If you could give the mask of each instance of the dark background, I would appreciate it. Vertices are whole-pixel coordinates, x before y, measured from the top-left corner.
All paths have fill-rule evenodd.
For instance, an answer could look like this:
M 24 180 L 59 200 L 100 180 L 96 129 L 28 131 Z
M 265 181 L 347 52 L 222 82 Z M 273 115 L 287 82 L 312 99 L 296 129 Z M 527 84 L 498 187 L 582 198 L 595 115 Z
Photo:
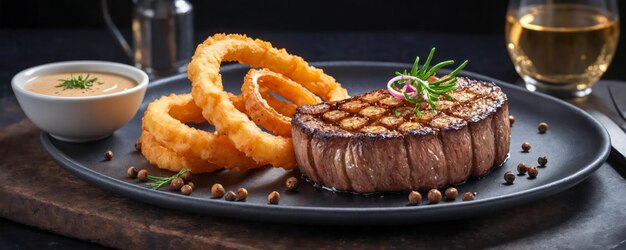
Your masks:
M 222 31 L 262 29 L 273 30 L 396 30 L 445 32 L 460 32 L 476 34 L 491 34 L 503 32 L 504 16 L 507 0 L 472 0 L 468 1 L 448 0 L 426 1 L 393 0 L 375 1 L 336 0 L 308 1 L 235 1 L 231 0 L 207 1 L 192 1 L 195 11 L 195 24 L 197 28 Z M 103 28 L 99 0 L 63 0 L 45 1 L 25 0 L 15 1 L 1 0 L 0 5 L 0 28 L 18 29 Z M 132 4 L 130 0 L 109 0 L 108 4 L 115 22 L 122 27 L 130 28 Z
M 313 30 L 390 31 L 406 31 L 481 34 L 502 34 L 504 30 L 504 18 L 508 0 L 437 0 L 431 1 L 393 0 L 363 1 L 351 0 L 281 1 L 274 0 L 254 1 L 212 0 L 208 1 L 190 0 L 195 10 L 195 27 L 203 30 L 229 32 L 235 31 L 266 30 L 302 31 Z M 103 28 L 104 24 L 102 20 L 99 0 L 22 0 L 16 1 L 0 0 L 0 29 L 82 29 Z M 132 4 L 131 0 L 109 0 L 108 5 L 114 20 L 121 28 L 130 28 Z M 620 6 L 620 13 L 626 13 L 626 3 Z
M 436 59 L 469 60 L 468 70 L 510 82 L 520 82 L 504 46 L 504 22 L 508 0 L 412 0 L 357 1 L 353 0 L 289 1 L 251 1 L 215 0 L 207 1 L 191 0 L 194 10 L 195 36 L 196 43 L 217 32 L 234 33 L 245 33 L 252 37 L 264 39 L 310 61 L 357 60 L 412 62 L 416 55 L 424 55 L 433 45 L 438 48 Z M 72 60 L 100 60 L 132 63 L 106 29 L 102 16 L 100 0 L 18 0 L 0 0 L 0 97 L 11 95 L 9 83 L 13 75 L 26 68 L 52 62 Z M 129 40 L 133 4 L 131 0 L 109 0 L 108 4 L 113 20 Z M 626 53 L 621 42 L 604 79 L 626 80 L 626 74 L 620 70 L 626 67 Z M 626 3 L 620 6 L 621 13 L 626 13 Z

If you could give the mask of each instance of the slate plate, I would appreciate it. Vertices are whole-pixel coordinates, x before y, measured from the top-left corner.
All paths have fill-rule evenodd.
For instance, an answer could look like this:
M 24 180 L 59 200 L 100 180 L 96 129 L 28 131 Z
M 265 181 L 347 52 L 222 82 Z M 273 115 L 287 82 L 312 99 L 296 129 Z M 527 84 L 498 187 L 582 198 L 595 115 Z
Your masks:
M 285 192 L 284 181 L 290 176 L 300 176 L 299 171 L 285 171 L 280 169 L 268 168 L 240 173 L 229 171 L 194 176 L 195 190 L 191 196 L 180 195 L 165 188 L 161 191 L 150 190 L 142 183 L 126 177 L 126 170 L 129 165 L 149 169 L 149 173 L 164 176 L 173 174 L 150 166 L 140 154 L 134 151 L 133 144 L 139 136 L 141 129 L 141 117 L 147 103 L 163 95 L 189 92 L 191 87 L 185 74 L 159 80 L 151 83 L 140 111 L 132 121 L 108 138 L 90 143 L 69 143 L 58 141 L 42 131 L 41 142 L 53 158 L 64 168 L 93 185 L 153 205 L 195 213 L 277 223 L 320 224 L 405 224 L 449 220 L 479 215 L 541 199 L 557 193 L 573 186 L 588 177 L 607 159 L 610 147 L 609 137 L 604 128 L 590 116 L 578 108 L 550 96 L 529 92 L 522 88 L 471 72 L 463 72 L 465 76 L 498 84 L 509 97 L 511 114 L 517 118 L 512 130 L 510 158 L 504 165 L 482 179 L 469 181 L 458 187 L 459 193 L 476 192 L 475 201 L 463 202 L 459 199 L 428 206 L 426 198 L 421 206 L 407 206 L 407 193 L 387 193 L 364 196 L 345 193 L 336 193 L 315 187 L 303 181 L 297 192 Z M 314 64 L 333 76 L 354 95 L 378 88 L 383 88 L 394 72 L 412 66 L 407 64 L 376 62 L 325 62 Z M 547 155 L 549 162 L 546 168 L 540 168 L 537 179 L 529 179 L 519 175 L 514 185 L 504 185 L 503 174 L 507 171 L 514 171 L 519 162 L 535 165 L 537 156 Z M 233 202 L 210 198 L 210 186 L 216 182 L 220 183 L 228 190 L 235 190 L 240 187 L 246 187 L 250 194 L 246 202 Z M 227 90 L 238 93 L 243 77 L 249 68 L 241 65 L 227 65 L 222 67 L 224 85 Z M 280 205 L 269 205 L 266 200 L 267 194 L 274 190 L 281 192 Z M 536 127 L 540 121 L 545 121 L 551 126 L 547 134 L 539 134 Z M 528 153 L 521 153 L 520 145 L 525 141 L 532 143 L 532 150 Z M 102 161 L 105 150 L 112 150 L 116 157 L 111 161 Z

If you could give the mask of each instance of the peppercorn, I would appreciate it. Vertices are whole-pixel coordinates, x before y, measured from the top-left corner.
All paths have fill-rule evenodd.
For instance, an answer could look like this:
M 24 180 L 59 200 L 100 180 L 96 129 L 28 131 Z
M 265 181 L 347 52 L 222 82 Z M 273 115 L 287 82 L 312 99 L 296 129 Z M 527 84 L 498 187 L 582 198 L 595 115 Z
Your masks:
M 549 126 L 548 125 L 548 124 L 544 122 L 540 122 L 542 123 L 539 123 L 538 127 L 539 133 L 543 134 L 547 131 Z
M 144 182 L 148 181 L 148 170 L 144 169 L 140 169 L 137 175 L 137 176 L 140 181 Z
M 289 177 L 286 181 L 285 183 L 287 190 L 292 191 L 296 190 L 298 188 L 299 184 L 299 182 L 297 178 L 293 177 Z
M 248 196 L 248 191 L 244 188 L 238 188 L 236 192 L 236 200 L 240 201 L 242 200 L 246 200 Z
M 509 118 L 510 126 L 512 126 L 515 122 L 515 117 L 512 115 L 510 115 Z
M 141 145 L 140 141 L 136 141 L 134 144 L 135 149 L 137 152 L 141 152 Z
M 442 198 L 442 195 L 440 191 L 436 189 L 431 189 L 428 193 L 428 199 L 431 204 L 436 204 L 440 202 Z
M 518 170 L 519 175 L 523 175 L 526 174 L 528 167 L 523 163 L 519 163 L 517 167 L 517 172 Z
M 193 182 L 189 182 L 186 184 L 192 187 L 192 189 L 195 189 L 195 184 Z
M 127 171 L 127 176 L 130 178 L 137 178 L 138 172 L 138 171 L 134 166 L 130 166 Z
M 104 157 L 105 161 L 110 161 L 113 157 L 114 156 L 112 151 L 108 150 L 110 151 L 106 151 L 104 154 Z
M 538 164 L 542 167 L 545 167 L 548 161 L 547 157 L 545 156 L 539 156 L 537 162 L 538 160 Z
M 224 199 L 228 201 L 233 201 L 237 199 L 236 195 L 233 191 L 229 191 L 224 195 Z
M 417 205 L 421 203 L 422 197 L 420 193 L 416 191 L 411 191 L 409 194 L 408 198 L 409 202 L 409 205 Z
M 458 195 L 458 191 L 457 189 L 453 187 L 450 187 L 445 190 L 445 195 L 447 200 L 455 200 Z
M 211 193 L 213 198 L 220 198 L 225 195 L 225 190 L 221 184 L 217 183 L 216 183 L 212 185 L 211 189 Z
M 470 192 L 466 192 L 464 195 L 462 200 L 465 201 L 470 201 L 474 200 L 474 195 Z
M 170 184 L 170 189 L 173 190 L 181 190 L 182 186 L 185 185 L 185 184 L 182 178 L 176 178 L 172 180 Z
M 536 177 L 538 174 L 538 170 L 535 166 L 531 166 L 533 167 L 528 168 L 528 172 L 529 178 L 536 178 Z
M 269 203 L 274 205 L 279 203 L 280 199 L 280 194 L 276 191 L 272 191 L 268 196 L 267 198 Z
M 181 194 L 185 195 L 189 195 L 193 192 L 193 188 L 189 185 L 184 185 L 180 188 Z
M 507 171 L 504 175 L 504 178 L 507 184 L 513 184 L 514 181 L 516 177 L 515 176 L 511 171 Z
M 182 180 L 186 182 L 192 181 L 193 177 L 191 171 L 188 171 L 183 174 L 182 174 L 180 178 L 184 179 Z
M 524 153 L 525 152 L 530 152 L 528 151 L 532 148 L 531 147 L 530 143 L 526 142 L 524 142 L 521 146 L 521 147 Z

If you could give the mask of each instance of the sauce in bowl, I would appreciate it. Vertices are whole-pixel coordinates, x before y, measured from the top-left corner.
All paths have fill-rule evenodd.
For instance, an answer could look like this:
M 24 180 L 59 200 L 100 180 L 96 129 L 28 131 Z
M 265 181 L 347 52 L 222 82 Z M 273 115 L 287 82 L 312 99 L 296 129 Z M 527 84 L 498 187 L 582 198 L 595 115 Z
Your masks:
M 93 96 L 104 95 L 123 91 L 137 86 L 137 82 L 127 77 L 110 73 L 90 72 L 71 72 L 69 73 L 62 73 L 43 75 L 30 79 L 24 86 L 26 90 L 36 93 L 53 96 L 72 97 Z

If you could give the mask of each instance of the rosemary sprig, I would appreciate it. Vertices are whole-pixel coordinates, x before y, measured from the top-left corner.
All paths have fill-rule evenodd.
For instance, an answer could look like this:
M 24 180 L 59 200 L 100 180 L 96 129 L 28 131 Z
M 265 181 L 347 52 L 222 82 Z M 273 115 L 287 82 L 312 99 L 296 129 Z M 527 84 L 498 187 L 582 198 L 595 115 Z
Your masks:
M 422 114 L 418 107 L 425 101 L 427 101 L 433 113 L 436 107 L 435 102 L 439 100 L 442 96 L 451 101 L 452 97 L 447 93 L 456 90 L 456 79 L 455 77 L 469 62 L 466 60 L 454 70 L 446 76 L 434 82 L 429 82 L 428 79 L 436 74 L 437 71 L 444 67 L 451 65 L 455 63 L 453 60 L 447 60 L 436 64 L 429 68 L 431 62 L 436 48 L 432 48 L 424 64 L 420 69 L 419 64 L 420 59 L 418 55 L 410 71 L 396 72 L 396 76 L 409 76 L 417 78 L 419 80 L 407 79 L 401 79 L 391 84 L 393 88 L 399 89 L 396 84 L 409 84 L 417 90 L 413 98 L 407 92 L 403 92 L 405 99 L 409 102 L 416 105 L 415 112 L 420 118 Z
M 63 89 L 63 90 L 70 89 L 88 89 L 92 87 L 94 83 L 96 83 L 100 85 L 104 83 L 102 82 L 97 82 L 98 78 L 96 77 L 90 78 L 90 77 L 89 73 L 85 76 L 79 75 L 75 77 L 71 74 L 69 79 L 59 79 L 60 83 L 54 87 L 64 88 Z
M 173 175 L 169 177 L 160 177 L 158 176 L 148 175 L 148 181 L 147 185 L 149 188 L 157 190 L 165 186 L 170 184 L 172 180 L 173 180 L 180 177 L 184 174 L 190 170 L 185 169 L 181 169 L 178 173 Z

